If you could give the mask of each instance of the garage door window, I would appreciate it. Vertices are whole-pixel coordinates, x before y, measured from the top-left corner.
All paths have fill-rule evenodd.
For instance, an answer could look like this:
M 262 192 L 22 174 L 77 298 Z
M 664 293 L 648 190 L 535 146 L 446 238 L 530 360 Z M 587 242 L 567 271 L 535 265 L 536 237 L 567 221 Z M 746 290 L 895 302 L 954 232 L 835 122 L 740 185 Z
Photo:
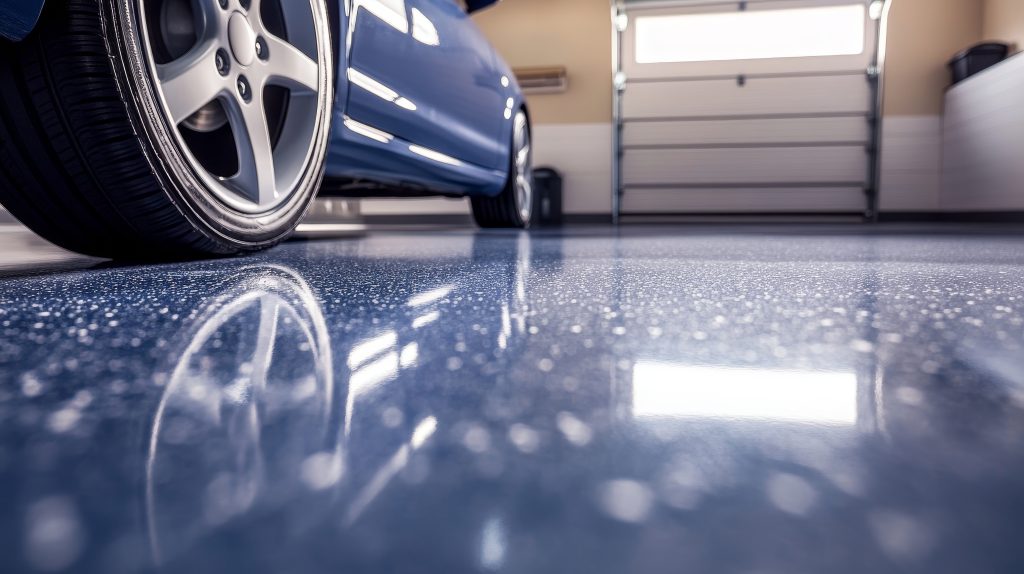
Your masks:
M 636 21 L 636 60 L 638 64 L 721 61 L 851 55 L 862 54 L 865 48 L 865 5 L 859 4 L 815 8 L 638 17 Z

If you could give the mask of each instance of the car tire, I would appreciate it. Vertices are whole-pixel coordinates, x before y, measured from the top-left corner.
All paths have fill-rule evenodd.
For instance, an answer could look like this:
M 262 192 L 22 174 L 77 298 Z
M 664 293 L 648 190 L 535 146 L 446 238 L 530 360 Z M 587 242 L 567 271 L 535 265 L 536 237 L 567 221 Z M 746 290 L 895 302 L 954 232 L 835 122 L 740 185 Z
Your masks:
M 534 214 L 534 189 L 532 161 L 532 148 L 531 129 L 525 111 L 519 111 L 514 118 L 508 182 L 500 194 L 493 197 L 473 197 L 471 201 L 474 219 L 479 226 L 485 228 L 511 228 L 524 229 L 530 227 Z
M 77 252 L 101 257 L 154 258 L 237 254 L 276 245 L 293 231 L 313 200 L 323 174 L 333 103 L 333 67 L 328 14 L 323 0 L 222 0 L 64 0 L 48 2 L 38 27 L 21 43 L 0 42 L 0 202 L 19 220 L 50 242 Z

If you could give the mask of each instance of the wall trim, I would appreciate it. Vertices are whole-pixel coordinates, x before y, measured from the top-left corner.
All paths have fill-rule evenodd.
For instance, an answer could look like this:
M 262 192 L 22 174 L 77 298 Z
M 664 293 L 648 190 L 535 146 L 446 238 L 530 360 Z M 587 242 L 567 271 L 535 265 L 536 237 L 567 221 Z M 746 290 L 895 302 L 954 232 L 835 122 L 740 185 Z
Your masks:
M 905 212 L 885 212 L 880 215 L 880 222 L 938 222 L 961 223 L 1024 223 L 1024 211 L 991 212 L 987 211 L 969 212 L 918 212 L 909 211 Z
M 396 214 L 364 215 L 360 218 L 362 223 L 369 225 L 395 225 L 399 226 L 410 225 L 466 226 L 474 226 L 473 216 L 467 214 L 443 213 L 435 214 Z
M 475 227 L 475 223 L 471 216 L 458 214 L 396 214 L 392 215 L 364 215 L 359 222 L 368 225 L 393 225 L 400 226 L 407 225 L 458 226 Z M 565 225 L 611 225 L 611 215 L 604 213 L 588 213 L 578 214 L 565 214 L 563 218 Z

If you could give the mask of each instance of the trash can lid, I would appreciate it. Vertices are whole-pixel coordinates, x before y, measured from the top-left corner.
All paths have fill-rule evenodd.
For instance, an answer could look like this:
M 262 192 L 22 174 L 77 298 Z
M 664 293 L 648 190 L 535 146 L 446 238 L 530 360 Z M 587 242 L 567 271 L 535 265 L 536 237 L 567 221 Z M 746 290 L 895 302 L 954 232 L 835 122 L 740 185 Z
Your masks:
M 970 47 L 958 53 L 953 57 L 952 62 L 966 58 L 970 56 L 981 55 L 998 55 L 1005 58 L 1009 53 L 1009 45 L 1005 43 L 993 42 L 985 42 Z

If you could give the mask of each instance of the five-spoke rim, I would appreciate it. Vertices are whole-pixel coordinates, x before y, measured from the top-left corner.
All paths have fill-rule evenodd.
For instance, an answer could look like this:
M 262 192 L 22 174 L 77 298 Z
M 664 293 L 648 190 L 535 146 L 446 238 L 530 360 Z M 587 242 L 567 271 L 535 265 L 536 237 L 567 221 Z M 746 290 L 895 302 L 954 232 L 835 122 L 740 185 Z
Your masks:
M 525 113 L 519 112 L 516 117 L 514 127 L 514 158 L 513 165 L 516 202 L 521 220 L 524 224 L 529 224 L 532 216 L 533 206 L 533 174 L 531 141 L 528 122 Z
M 149 63 L 155 73 L 157 90 L 179 142 L 202 180 L 222 202 L 240 212 L 254 214 L 270 212 L 287 201 L 297 191 L 312 157 L 321 98 L 323 69 L 318 37 L 324 33 L 311 3 L 290 0 L 140 0 L 144 12 L 150 3 L 159 6 L 143 27 Z M 237 160 L 229 173 L 218 173 L 206 166 L 232 153 L 221 146 L 196 147 L 184 133 L 197 117 L 211 114 L 211 108 L 226 117 Z M 191 2 L 192 18 L 180 19 L 171 26 L 194 25 L 194 44 L 185 53 L 161 62 L 154 58 L 162 30 L 154 30 L 154 22 L 161 27 L 174 11 L 165 8 L 168 1 Z M 275 124 L 268 112 L 269 87 L 281 88 L 283 95 Z M 279 11 L 286 34 L 277 34 L 263 20 L 267 8 Z

